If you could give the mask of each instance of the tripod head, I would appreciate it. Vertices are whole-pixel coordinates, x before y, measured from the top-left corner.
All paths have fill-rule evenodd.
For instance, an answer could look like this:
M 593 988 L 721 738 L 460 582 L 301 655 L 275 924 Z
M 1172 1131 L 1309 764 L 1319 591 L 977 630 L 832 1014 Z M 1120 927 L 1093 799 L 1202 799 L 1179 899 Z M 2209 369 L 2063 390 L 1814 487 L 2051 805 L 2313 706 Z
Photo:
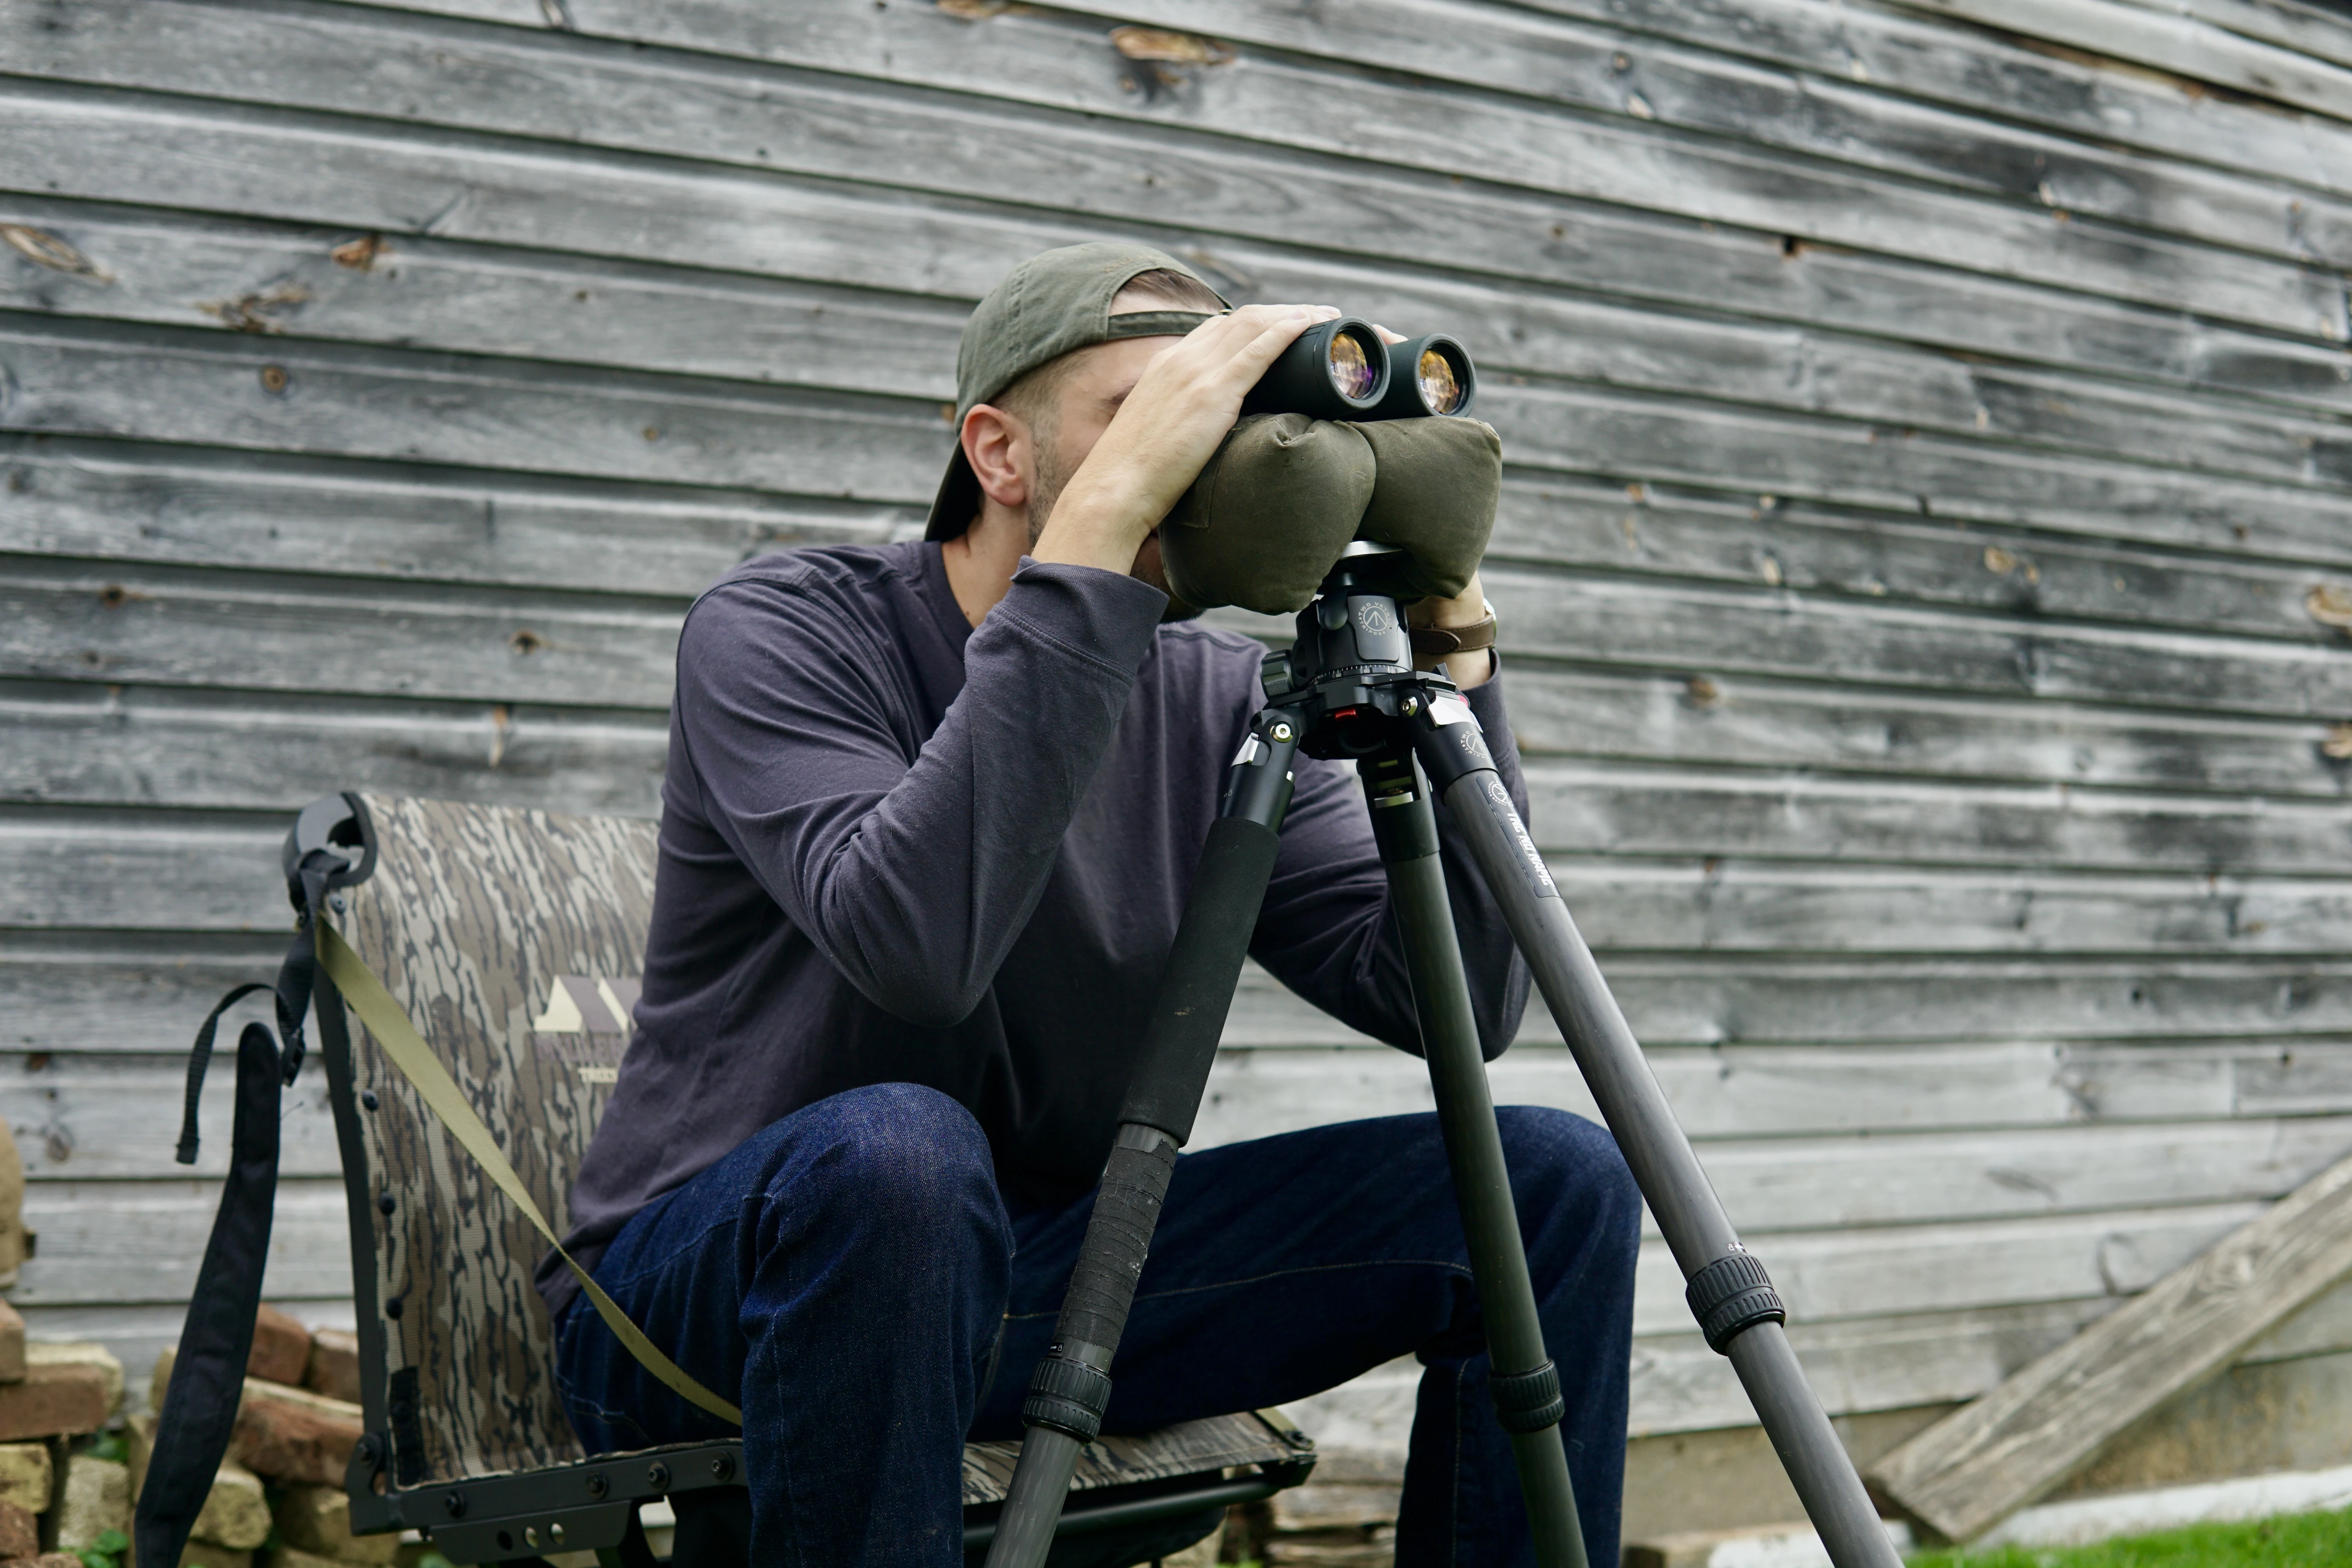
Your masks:
M 1453 683 L 1444 674 L 1416 670 L 1402 604 L 1421 595 L 1411 587 L 1414 564 L 1410 552 L 1390 545 L 1359 540 L 1347 545 L 1307 606 L 1297 614 L 1296 640 L 1291 649 L 1271 653 L 1262 660 L 1261 679 L 1269 705 L 1296 714 L 1301 751 L 1326 759 L 1358 759 L 1393 750 L 1401 721 L 1415 717 L 1435 691 L 1454 692 Z

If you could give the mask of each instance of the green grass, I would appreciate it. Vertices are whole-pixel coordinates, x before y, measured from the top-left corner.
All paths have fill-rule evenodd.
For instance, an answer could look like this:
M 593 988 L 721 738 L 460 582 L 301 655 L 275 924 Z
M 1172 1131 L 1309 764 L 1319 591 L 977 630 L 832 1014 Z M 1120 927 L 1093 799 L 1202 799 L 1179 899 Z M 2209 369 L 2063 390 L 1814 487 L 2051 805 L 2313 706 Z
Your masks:
M 2352 1564 L 2352 1510 L 2341 1512 L 2292 1515 L 2245 1523 L 2197 1525 L 2156 1534 L 2117 1540 L 2081 1548 L 2008 1547 L 1982 1552 L 1951 1552 L 1923 1553 L 1907 1559 L 1911 1568 L 2336 1568 Z

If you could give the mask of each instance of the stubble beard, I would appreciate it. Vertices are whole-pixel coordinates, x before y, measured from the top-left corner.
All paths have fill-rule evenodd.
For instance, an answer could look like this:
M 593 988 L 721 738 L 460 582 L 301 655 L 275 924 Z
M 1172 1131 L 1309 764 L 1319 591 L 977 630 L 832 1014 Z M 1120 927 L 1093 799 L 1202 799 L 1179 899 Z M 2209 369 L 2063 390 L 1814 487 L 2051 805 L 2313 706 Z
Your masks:
M 1051 439 L 1053 432 L 1033 432 L 1037 454 L 1038 470 L 1025 510 L 1029 545 L 1033 552 L 1049 521 L 1053 510 L 1075 468 L 1064 465 L 1058 442 Z M 1170 593 L 1155 529 L 1146 539 L 1128 574 L 1166 594 Z M 1169 619 L 1188 618 L 1200 612 L 1178 606 L 1171 594 Z

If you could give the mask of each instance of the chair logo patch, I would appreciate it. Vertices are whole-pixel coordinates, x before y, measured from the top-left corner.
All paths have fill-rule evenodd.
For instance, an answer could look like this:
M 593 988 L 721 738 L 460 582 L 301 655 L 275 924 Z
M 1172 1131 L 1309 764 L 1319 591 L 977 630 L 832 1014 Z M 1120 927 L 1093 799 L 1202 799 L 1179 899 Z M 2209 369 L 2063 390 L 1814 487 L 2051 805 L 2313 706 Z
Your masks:
M 576 1066 L 583 1082 L 610 1083 L 616 1080 L 618 1063 L 627 1043 L 631 1015 L 642 989 L 637 979 L 560 974 L 554 979 L 546 1009 L 530 1023 L 532 1047 L 536 1056 Z

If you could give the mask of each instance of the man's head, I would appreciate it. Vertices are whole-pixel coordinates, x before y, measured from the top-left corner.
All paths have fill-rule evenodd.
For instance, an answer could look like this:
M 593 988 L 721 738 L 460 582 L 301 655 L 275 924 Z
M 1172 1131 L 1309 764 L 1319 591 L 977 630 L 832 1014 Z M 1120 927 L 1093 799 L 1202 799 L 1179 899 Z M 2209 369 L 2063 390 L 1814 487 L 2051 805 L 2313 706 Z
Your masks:
M 1137 245 L 1089 244 L 1048 251 L 1017 268 L 983 300 L 967 325 L 959 359 L 959 444 L 932 510 L 927 538 L 955 539 L 983 516 L 1016 514 L 1025 522 L 1027 542 L 1037 540 L 1062 487 L 1091 449 L 1151 355 L 1227 304 L 1214 290 L 1171 257 Z M 1156 560 L 1139 563 L 1156 582 Z

